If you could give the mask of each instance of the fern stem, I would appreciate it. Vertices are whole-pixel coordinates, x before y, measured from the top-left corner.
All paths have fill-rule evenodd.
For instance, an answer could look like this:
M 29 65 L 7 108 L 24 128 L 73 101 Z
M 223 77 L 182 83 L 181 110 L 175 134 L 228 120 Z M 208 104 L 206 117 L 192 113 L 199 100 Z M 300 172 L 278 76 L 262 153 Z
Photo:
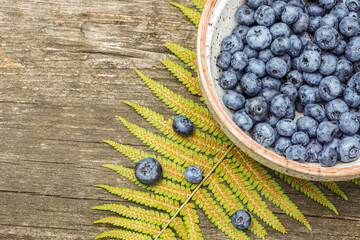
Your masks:
M 214 171 L 231 150 L 234 146 L 234 144 L 232 144 L 222 156 L 218 161 L 212 168 L 208 174 L 207 174 L 196 188 L 185 201 L 182 205 L 176 212 L 172 217 L 170 220 L 160 232 L 156 238 L 155 239 L 155 240 L 159 239 L 160 235 L 164 232 L 169 225 L 175 218 L 178 214 L 190 200 L 200 188 L 203 184 Z

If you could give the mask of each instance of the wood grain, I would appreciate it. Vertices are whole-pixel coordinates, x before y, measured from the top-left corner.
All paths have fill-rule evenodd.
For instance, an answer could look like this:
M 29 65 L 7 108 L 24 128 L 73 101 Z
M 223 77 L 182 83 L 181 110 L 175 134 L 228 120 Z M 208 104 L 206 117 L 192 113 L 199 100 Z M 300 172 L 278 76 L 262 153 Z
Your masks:
M 167 40 L 194 49 L 196 30 L 180 12 L 168 4 L 168 0 L 121 0 L 59 0 L 30 0 L 26 1 L 9 0 L 0 2 L 0 28 L 1 40 L 0 51 L 16 68 L 0 68 L 0 168 L 0 239 L 92 239 L 101 232 L 113 227 L 90 224 L 95 220 L 112 214 L 91 210 L 91 206 L 122 201 L 120 199 L 92 186 L 100 183 L 124 187 L 140 188 L 100 165 L 106 163 L 117 163 L 131 168 L 135 164 L 100 141 L 110 139 L 144 149 L 148 149 L 124 128 L 114 116 L 120 115 L 142 126 L 156 131 L 132 110 L 120 101 L 125 99 L 147 106 L 170 117 L 175 116 L 163 103 L 151 94 L 132 69 L 137 68 L 182 95 L 194 99 L 164 68 L 160 62 L 165 57 L 176 60 L 162 45 Z M 339 184 L 351 200 L 345 201 L 321 187 L 340 212 L 339 217 L 278 180 L 284 190 L 306 215 L 313 229 L 312 233 L 271 204 L 268 206 L 277 214 L 289 233 L 284 236 L 268 228 L 269 239 L 360 239 L 360 215 L 358 207 L 360 202 L 360 189 L 352 183 L 345 182 Z M 228 239 L 199 211 L 200 223 L 205 239 Z M 179 2 L 191 7 L 188 1 L 183 0 Z

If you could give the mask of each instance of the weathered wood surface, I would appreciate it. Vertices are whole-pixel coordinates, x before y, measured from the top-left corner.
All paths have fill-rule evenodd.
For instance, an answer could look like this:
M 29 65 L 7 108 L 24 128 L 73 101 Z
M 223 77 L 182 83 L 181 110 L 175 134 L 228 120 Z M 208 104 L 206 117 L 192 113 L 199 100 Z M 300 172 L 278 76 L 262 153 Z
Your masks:
M 56 0 L 43 1 L 35 0 L 22 1 L 14 0 L 0 0 L 0 32 L 1 38 L 0 53 L 0 167 L 0 239 L 92 239 L 100 233 L 113 227 L 90 224 L 95 220 L 112 214 L 91 210 L 91 206 L 120 201 L 120 199 L 92 186 L 100 183 L 125 187 L 138 188 L 113 172 L 99 166 L 104 163 L 116 163 L 131 167 L 133 163 L 101 142 L 105 138 L 147 149 L 141 142 L 134 137 L 115 119 L 115 115 L 120 115 L 142 126 L 151 127 L 131 109 L 120 101 L 126 99 L 152 108 L 170 117 L 175 116 L 161 101 L 154 97 L 132 69 L 139 68 L 150 76 L 185 96 L 190 97 L 187 91 L 167 72 L 159 61 L 166 57 L 176 59 L 161 45 L 167 40 L 192 48 L 195 44 L 195 29 L 180 12 L 168 4 L 168 0 Z M 273 205 L 269 205 L 283 223 L 289 233 L 284 236 L 269 229 L 269 239 L 360 239 L 360 189 L 353 184 L 345 182 L 339 184 L 351 200 L 345 201 L 321 187 L 340 212 L 338 216 L 278 180 L 284 190 L 305 214 L 313 228 L 313 232 L 309 232 L 303 225 L 290 218 Z M 203 212 L 199 211 L 202 229 L 205 239 L 228 239 L 205 217 Z M 183 4 L 191 6 L 190 1 L 180 0 Z

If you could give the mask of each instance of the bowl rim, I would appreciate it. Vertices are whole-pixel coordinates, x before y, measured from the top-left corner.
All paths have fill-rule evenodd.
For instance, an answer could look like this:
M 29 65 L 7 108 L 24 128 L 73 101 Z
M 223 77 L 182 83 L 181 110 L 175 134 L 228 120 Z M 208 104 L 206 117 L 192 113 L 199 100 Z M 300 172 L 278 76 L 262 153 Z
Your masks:
M 204 7 L 201 17 L 198 30 L 196 51 L 197 55 L 197 67 L 200 85 L 205 101 L 210 111 L 215 119 L 219 124 L 224 132 L 234 144 L 257 161 L 265 165 L 266 166 L 285 174 L 310 180 L 323 181 L 341 181 L 348 180 L 360 177 L 360 165 L 343 167 L 326 167 L 312 166 L 307 164 L 295 162 L 277 154 L 271 150 L 264 147 L 259 144 L 244 132 L 235 124 L 227 113 L 217 97 L 214 86 L 211 81 L 209 70 L 206 59 L 206 35 L 209 24 L 210 17 L 217 0 L 208 0 Z

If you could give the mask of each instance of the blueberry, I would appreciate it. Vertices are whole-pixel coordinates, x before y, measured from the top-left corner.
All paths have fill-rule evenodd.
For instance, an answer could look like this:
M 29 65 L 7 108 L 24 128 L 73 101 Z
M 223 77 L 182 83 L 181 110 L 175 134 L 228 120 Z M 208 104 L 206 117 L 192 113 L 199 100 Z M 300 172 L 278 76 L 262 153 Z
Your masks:
M 304 72 L 303 75 L 304 82 L 305 82 L 310 85 L 312 86 L 316 86 L 319 85 L 319 84 L 323 77 L 320 73 L 317 72 L 311 73 Z
M 322 79 L 319 84 L 319 93 L 322 99 L 326 101 L 330 101 L 338 97 L 341 93 L 343 89 L 341 84 L 337 77 L 333 76 L 329 76 Z
M 265 76 L 265 63 L 262 61 L 255 58 L 250 58 L 246 70 L 246 72 L 251 73 L 253 73 L 259 77 L 261 77 Z
M 216 64 L 219 68 L 223 69 L 227 69 L 230 65 L 230 61 L 231 55 L 229 52 L 222 52 L 224 53 L 220 53 L 217 58 Z
M 358 0 L 346 0 L 346 5 L 350 11 L 359 11 L 360 9 L 360 1 Z
M 267 62 L 266 65 L 266 72 L 272 77 L 276 78 L 280 78 L 286 75 L 287 69 L 287 65 L 283 59 L 276 57 Z
M 321 56 L 322 50 L 315 42 L 310 42 L 304 49 L 304 50 L 308 50 L 315 51 L 319 53 Z
M 244 69 L 248 64 L 249 61 L 247 56 L 244 52 L 238 51 L 231 56 L 231 61 L 230 59 L 231 65 L 235 70 L 239 70 L 240 71 Z
M 238 111 L 233 115 L 232 119 L 237 126 L 244 131 L 247 131 L 251 129 L 253 125 L 253 120 L 247 115 L 245 111 L 241 110 L 239 111 Z
M 313 51 L 308 50 L 304 51 L 303 52 L 300 56 L 300 66 L 304 72 L 315 72 L 320 66 L 321 57 L 319 53 L 317 51 Z
M 327 26 L 321 26 L 315 33 L 315 40 L 317 44 L 318 44 L 320 48 L 327 50 L 335 48 L 338 44 L 339 40 L 339 34 L 334 28 Z
M 234 35 L 230 35 L 226 37 L 222 40 L 221 47 L 222 52 L 228 51 L 230 54 L 233 54 L 237 51 L 239 51 L 243 49 L 243 44 L 242 40 Z
M 336 4 L 332 9 L 330 12 L 331 14 L 335 15 L 338 19 L 340 21 L 346 16 L 348 15 L 349 11 L 347 7 L 344 3 L 341 2 L 341 3 Z
M 285 119 L 294 119 L 295 117 L 295 107 L 292 103 L 292 106 L 291 104 L 287 112 L 283 117 Z
M 334 73 L 332 74 L 335 76 L 339 79 L 340 82 L 347 82 L 348 79 L 350 79 L 353 71 L 353 66 L 351 62 L 347 60 L 343 59 L 338 61 L 336 69 Z
M 304 111 L 304 116 L 308 116 L 313 118 L 314 119 L 318 122 L 322 122 L 325 118 L 325 111 L 321 105 L 317 104 L 309 104 L 305 106 Z
M 291 137 L 297 130 L 297 126 L 295 122 L 291 119 L 281 119 L 276 125 L 276 129 L 279 135 L 287 137 Z
M 303 49 L 303 45 L 302 42 L 299 37 L 295 35 L 291 35 L 289 38 L 290 42 L 290 49 L 289 47 L 288 54 L 292 57 L 298 57 L 301 53 Z
M 245 108 L 246 112 L 253 120 L 257 122 L 265 120 L 267 113 L 268 115 L 269 109 L 269 105 L 263 97 L 259 96 L 252 98 L 247 100 L 245 104 Z
M 271 51 L 276 55 L 282 55 L 286 53 L 290 48 L 290 42 L 289 38 L 285 37 L 278 37 L 272 42 L 271 47 Z
M 292 142 L 291 142 L 290 138 L 283 137 L 279 137 L 277 141 L 275 143 L 275 152 L 278 154 L 282 156 L 285 156 L 285 153 L 288 147 L 292 146 Z
M 256 9 L 254 16 L 254 18 L 258 25 L 260 25 L 268 27 L 274 24 L 275 20 L 275 14 L 274 10 L 270 7 L 265 5 L 262 5 Z
M 137 162 L 137 163 L 135 167 L 135 176 L 137 180 L 143 184 L 147 185 L 151 185 L 159 181 L 162 176 L 162 172 L 163 172 L 161 164 L 155 159 L 153 158 L 144 158 Z
M 292 144 L 296 145 L 300 145 L 305 146 L 309 143 L 310 140 L 309 137 L 306 133 L 302 132 L 298 131 L 300 132 L 296 132 L 292 135 L 291 140 Z
M 302 40 L 302 45 L 305 46 L 309 44 L 309 43 L 313 41 L 313 36 L 312 34 L 308 32 L 305 32 L 301 34 L 300 37 L 301 42 Z
M 300 64 L 300 56 L 295 58 L 294 58 L 292 62 L 292 69 L 300 71 L 302 71 Z
M 360 71 L 358 74 L 358 72 L 356 73 L 351 77 L 347 83 L 347 86 L 350 87 L 354 88 L 354 89 L 360 93 Z
M 319 72 L 324 75 L 331 75 L 336 69 L 337 64 L 338 60 L 338 58 L 332 54 L 328 53 L 326 53 L 321 56 L 321 63 L 319 68 Z
M 237 83 L 235 87 L 233 89 L 234 91 L 242 95 L 243 95 L 243 91 L 241 87 L 240 83 Z
M 248 211 L 242 210 L 238 210 L 233 214 L 232 218 L 232 222 L 235 228 L 240 229 L 238 230 L 243 230 L 249 228 L 249 227 L 251 223 L 251 216 L 246 212 Z
M 275 39 L 279 37 L 290 37 L 290 30 L 289 26 L 284 23 L 280 22 L 278 23 L 276 23 L 270 27 L 270 31 L 272 35 L 273 39 Z
M 298 18 L 299 16 L 299 12 L 297 8 L 297 7 L 291 5 L 287 5 L 284 9 L 282 13 L 281 18 L 282 22 L 283 22 L 289 25 L 293 24 Z
M 333 140 L 328 143 L 324 144 L 323 147 L 325 148 L 329 147 L 335 149 L 338 154 L 339 152 L 339 148 L 341 140 L 339 138 L 335 137 Z M 340 131 L 339 132 L 340 134 Z
M 291 104 L 291 102 L 289 98 L 285 95 L 284 94 L 280 94 L 280 95 L 275 96 L 272 100 L 270 104 L 270 112 L 274 114 L 276 117 L 280 118 L 284 116 L 287 112 Z
M 318 125 L 317 132 L 317 138 L 320 142 L 325 143 L 327 143 L 333 140 L 339 131 L 339 128 L 337 123 L 336 122 L 324 121 Z
M 239 23 L 240 24 L 244 25 L 249 26 L 255 23 L 254 14 L 256 12 L 247 5 L 242 5 L 242 6 L 238 8 L 235 15 L 236 19 Z
M 243 75 L 240 81 L 241 87 L 244 93 L 249 96 L 254 96 L 258 94 L 261 90 L 261 80 L 253 73 L 247 73 Z
M 307 153 L 308 153 L 308 157 L 307 161 L 313 163 L 318 162 L 318 155 L 321 151 L 322 150 L 322 146 L 320 142 L 317 140 L 314 139 L 310 141 L 306 147 Z
M 358 93 L 355 89 L 351 87 L 346 87 L 343 94 L 343 98 L 346 104 L 350 107 L 359 107 L 360 103 L 360 95 Z
M 265 122 L 270 124 L 271 126 L 271 127 L 275 128 L 276 126 L 276 125 L 280 119 L 281 118 L 278 118 L 274 115 L 271 113 L 267 115 L 265 119 Z
M 358 20 L 352 17 L 344 17 L 341 21 L 339 25 L 339 30 L 344 36 L 349 37 L 355 36 L 358 33 L 360 29 L 360 24 Z
M 264 147 L 268 147 L 272 145 L 275 141 L 276 139 L 276 135 L 275 131 L 271 126 L 269 123 L 259 123 L 254 126 L 252 134 L 254 140 Z
M 287 81 L 288 82 L 292 83 L 297 89 L 300 88 L 300 87 L 303 83 L 303 76 L 298 70 L 294 70 L 290 72 L 289 72 L 286 77 Z
M 173 130 L 180 135 L 184 136 L 188 135 L 192 132 L 193 128 L 193 124 L 191 122 L 188 117 L 182 115 L 178 115 L 174 120 L 172 124 Z
M 321 166 L 324 167 L 331 167 L 335 165 L 338 158 L 338 154 L 336 150 L 335 149 L 330 147 L 326 147 L 324 146 L 322 150 L 318 155 L 318 159 Z
M 262 5 L 266 5 L 267 3 L 267 1 L 265 0 L 248 0 L 247 3 L 249 6 L 250 7 L 255 10 L 261 6 Z
M 244 25 L 239 24 L 239 25 L 234 28 L 232 32 L 232 34 L 236 36 L 244 42 L 245 40 L 246 42 L 246 36 L 249 29 L 249 27 Z
M 288 5 L 291 5 L 297 7 L 299 12 L 301 11 L 302 13 L 304 9 L 304 5 L 302 1 L 300 0 L 289 0 L 288 3 Z
M 353 62 L 358 61 L 360 60 L 360 40 L 357 40 L 355 39 L 351 41 L 346 45 L 345 52 L 346 57 L 348 60 Z
M 360 70 L 360 61 L 355 61 L 357 62 L 353 62 L 353 71 L 355 72 L 359 72 Z
M 329 10 L 333 8 L 336 5 L 337 1 L 335 0 L 319 0 L 319 5 L 325 9 L 325 10 Z
M 303 113 L 305 106 L 303 106 L 300 102 L 296 101 L 298 102 L 295 102 L 295 108 L 297 112 Z
M 262 89 L 259 95 L 259 96 L 263 97 L 266 101 L 266 102 L 270 103 L 272 99 L 276 96 L 280 94 L 276 89 L 270 88 L 265 88 L 263 89 Z
M 265 50 L 261 50 L 258 55 L 258 59 L 262 61 L 264 63 L 268 62 L 268 61 L 274 57 L 276 56 L 270 51 L 272 50 L 268 49 L 263 49 Z
M 252 58 L 257 58 L 258 56 L 258 51 L 257 51 L 253 49 L 248 45 L 246 45 L 243 50 L 242 52 L 246 54 L 249 59 Z
M 328 26 L 334 28 L 334 29 L 338 29 L 339 22 L 336 16 L 332 14 L 328 14 L 323 17 L 322 18 L 320 21 L 320 27 L 324 26 Z
M 316 135 L 317 130 L 318 126 L 318 122 L 314 119 L 311 117 L 307 116 L 303 116 L 299 118 L 296 123 L 298 131 L 301 131 L 305 133 L 310 137 L 315 137 Z
M 269 76 L 264 76 L 266 77 L 262 78 L 262 87 L 265 88 L 272 88 L 278 90 L 280 90 L 281 82 L 279 79 L 276 79 Z
M 227 71 L 222 72 L 218 80 L 220 85 L 223 89 L 231 89 L 235 87 L 238 81 L 235 70 L 231 69 L 225 70 Z
M 332 53 L 339 56 L 340 55 L 344 54 L 347 43 L 343 40 L 340 40 L 338 44 L 335 48 L 331 49 L 331 53 Z
M 283 1 L 275 1 L 271 6 L 275 13 L 275 15 L 276 19 L 280 19 L 281 17 L 281 15 L 283 11 L 286 6 L 286 3 Z
M 184 176 L 187 181 L 195 184 L 200 182 L 201 181 L 203 177 L 203 173 L 202 169 L 196 166 L 195 166 L 189 165 L 184 172 Z
M 300 163 L 305 161 L 308 157 L 308 156 L 306 148 L 301 145 L 293 145 L 289 147 L 288 147 L 285 153 L 286 157 L 287 158 Z
M 359 141 L 356 138 L 352 137 L 345 137 L 345 138 L 341 140 L 339 148 L 340 160 L 345 163 L 352 162 L 358 159 L 360 154 L 360 145 Z
M 354 19 L 359 19 L 359 16 L 357 12 L 352 12 L 354 11 L 350 12 L 349 12 L 348 16 L 351 17 L 356 18 Z
M 310 16 L 315 16 L 313 17 L 319 16 L 323 16 L 324 14 L 324 9 L 322 8 L 316 3 L 309 1 L 308 1 L 305 6 L 305 13 L 309 15 Z
M 314 33 L 320 26 L 321 17 L 310 17 L 309 19 L 309 23 L 307 31 L 311 33 Z
M 282 85 L 280 89 L 280 92 L 288 97 L 292 103 L 294 103 L 298 95 L 298 92 L 296 88 L 292 83 L 288 82 Z
M 243 108 L 245 104 L 245 100 L 244 96 L 232 90 L 229 90 L 225 92 L 222 99 L 226 107 L 228 107 L 228 108 L 236 111 L 241 109 Z
M 253 26 L 248 32 L 246 38 L 247 42 L 251 48 L 257 50 L 261 50 L 266 48 L 271 44 L 272 38 L 271 34 L 268 28 L 264 26 Z
M 343 100 L 339 99 L 336 99 L 329 102 L 325 105 L 325 110 L 326 116 L 330 121 L 335 120 L 339 120 L 341 114 L 349 111 L 349 107 L 348 106 Z
M 359 121 L 357 117 L 354 113 L 350 112 L 346 112 L 342 113 L 339 119 L 339 127 L 342 132 L 347 135 L 353 135 L 357 133 L 359 129 L 360 125 Z

